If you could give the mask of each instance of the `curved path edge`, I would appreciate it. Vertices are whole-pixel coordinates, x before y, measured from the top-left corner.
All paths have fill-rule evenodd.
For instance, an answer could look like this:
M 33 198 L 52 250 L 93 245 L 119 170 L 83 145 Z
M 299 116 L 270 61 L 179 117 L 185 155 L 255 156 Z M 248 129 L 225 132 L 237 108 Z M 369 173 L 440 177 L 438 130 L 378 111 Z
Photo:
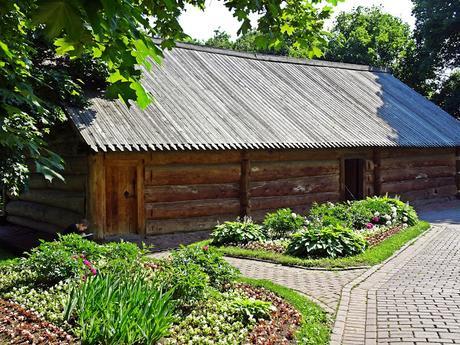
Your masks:
M 377 342 L 377 316 L 376 293 L 378 285 L 383 284 L 386 273 L 379 280 L 379 284 L 364 289 L 360 286 L 377 273 L 384 267 L 399 257 L 417 242 L 423 239 L 428 240 L 436 234 L 438 230 L 443 227 L 437 226 L 432 226 L 427 231 L 407 243 L 397 251 L 390 257 L 381 263 L 371 268 L 347 284 L 343 287 L 330 342 L 330 345 L 340 345 L 346 343 L 352 343 L 370 345 L 375 345 Z M 403 266 L 411 256 L 397 266 Z M 347 326 L 349 333 L 345 338 L 345 330 Z

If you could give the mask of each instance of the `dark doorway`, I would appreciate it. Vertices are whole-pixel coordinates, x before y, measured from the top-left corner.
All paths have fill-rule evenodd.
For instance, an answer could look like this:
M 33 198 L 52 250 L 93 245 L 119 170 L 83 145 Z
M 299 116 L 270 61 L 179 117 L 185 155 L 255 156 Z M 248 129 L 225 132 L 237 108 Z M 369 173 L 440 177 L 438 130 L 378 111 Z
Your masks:
M 345 176 L 344 180 L 345 186 L 345 200 L 356 200 L 364 198 L 364 159 L 345 159 L 344 164 L 344 172 Z

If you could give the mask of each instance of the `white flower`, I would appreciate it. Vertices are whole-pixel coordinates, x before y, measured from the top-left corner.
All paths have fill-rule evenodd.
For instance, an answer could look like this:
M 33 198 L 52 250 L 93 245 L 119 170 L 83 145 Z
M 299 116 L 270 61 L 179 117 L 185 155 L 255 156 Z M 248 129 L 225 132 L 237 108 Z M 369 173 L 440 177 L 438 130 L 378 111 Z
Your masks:
M 386 223 L 387 226 L 390 226 L 392 224 L 391 221 L 388 220 Z
M 408 220 L 409 219 L 405 216 L 402 218 L 403 222 L 407 222 Z
M 297 214 L 295 213 L 291 213 L 291 216 L 294 218 L 298 217 L 297 216 Z
M 407 228 L 408 226 L 407 222 L 406 224 L 405 222 L 402 226 L 403 228 Z
M 391 216 L 386 214 L 382 217 L 386 220 L 389 221 L 391 220 Z
M 377 210 L 374 214 L 375 217 L 379 217 L 380 215 L 380 214 Z
M 391 210 L 394 214 L 397 210 L 397 208 L 393 206 L 392 205 Z

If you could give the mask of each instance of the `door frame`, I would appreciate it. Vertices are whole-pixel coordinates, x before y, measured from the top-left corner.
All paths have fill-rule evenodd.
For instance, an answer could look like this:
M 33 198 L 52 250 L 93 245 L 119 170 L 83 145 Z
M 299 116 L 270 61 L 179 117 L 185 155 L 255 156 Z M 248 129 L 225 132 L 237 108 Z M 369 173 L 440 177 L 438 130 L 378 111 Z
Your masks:
M 355 159 L 363 161 L 362 168 L 362 178 L 361 185 L 363 197 L 364 199 L 367 195 L 366 186 L 366 166 L 368 158 L 365 154 L 352 154 L 348 155 L 345 155 L 340 158 L 340 197 L 342 201 L 346 201 L 345 178 L 345 160 Z
M 106 209 L 107 205 L 106 194 L 106 171 L 108 166 L 115 165 L 132 165 L 136 167 L 137 221 L 137 236 L 146 237 L 145 220 L 144 182 L 145 161 L 141 158 L 132 158 L 128 155 L 124 158 L 116 157 L 106 154 L 99 153 L 99 154 L 90 155 L 89 160 L 88 195 L 88 212 L 90 223 L 94 227 L 96 239 L 104 239 L 107 234 L 107 228 Z

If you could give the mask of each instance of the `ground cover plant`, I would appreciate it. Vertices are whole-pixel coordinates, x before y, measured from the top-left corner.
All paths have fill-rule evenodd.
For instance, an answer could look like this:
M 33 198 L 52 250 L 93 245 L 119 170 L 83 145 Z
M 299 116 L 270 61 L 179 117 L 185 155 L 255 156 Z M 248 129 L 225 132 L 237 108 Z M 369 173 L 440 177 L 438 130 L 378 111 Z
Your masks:
M 215 248 L 208 246 L 187 246 L 174 251 L 167 258 L 155 259 L 147 256 L 148 248 L 139 248 L 134 244 L 122 242 L 100 245 L 84 239 L 77 235 L 66 235 L 53 242 L 44 242 L 23 257 L 11 260 L 0 267 L 0 329 L 3 333 L 0 341 L 24 344 L 70 344 L 74 343 L 93 344 L 265 344 L 268 336 L 274 343 L 290 344 L 297 342 L 303 319 L 295 307 L 275 293 L 239 281 L 239 271 L 227 263 Z M 311 305 L 311 312 L 317 313 L 317 309 Z M 275 329 L 277 335 L 269 336 Z
M 410 240 L 416 237 L 429 227 L 428 223 L 420 222 L 416 213 L 412 206 L 397 199 L 385 196 L 368 198 L 351 202 L 314 204 L 307 215 L 302 216 L 294 213 L 289 209 L 283 209 L 266 215 L 265 219 L 259 227 L 260 231 L 265 234 L 265 238 L 261 238 L 253 241 L 238 242 L 233 234 L 235 229 L 239 229 L 238 222 L 232 222 L 231 227 L 227 227 L 227 223 L 219 225 L 219 230 L 212 233 L 210 241 L 203 241 L 202 245 L 216 246 L 217 250 L 226 255 L 241 257 L 251 257 L 290 265 L 313 266 L 332 268 L 340 268 L 353 266 L 372 265 L 383 261 Z M 219 232 L 225 232 L 229 240 L 215 239 Z M 249 219 L 245 219 L 245 226 L 259 226 Z

